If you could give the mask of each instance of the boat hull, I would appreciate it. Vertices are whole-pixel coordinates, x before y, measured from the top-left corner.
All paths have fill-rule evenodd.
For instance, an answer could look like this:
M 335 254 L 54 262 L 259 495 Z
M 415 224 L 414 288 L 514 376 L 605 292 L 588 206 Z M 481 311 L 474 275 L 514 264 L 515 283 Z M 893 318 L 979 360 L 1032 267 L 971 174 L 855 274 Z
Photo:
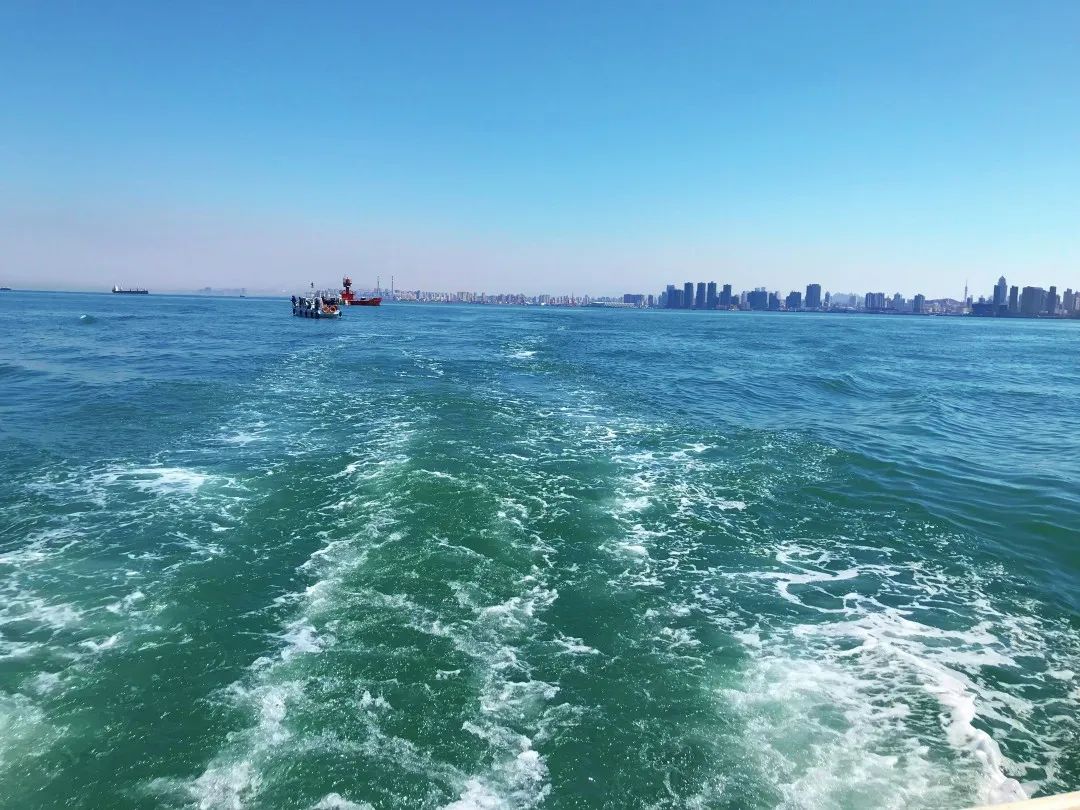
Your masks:
M 292 313 L 294 316 L 315 319 L 333 319 L 340 318 L 342 313 L 338 310 L 331 312 L 324 312 L 307 308 L 293 307 Z

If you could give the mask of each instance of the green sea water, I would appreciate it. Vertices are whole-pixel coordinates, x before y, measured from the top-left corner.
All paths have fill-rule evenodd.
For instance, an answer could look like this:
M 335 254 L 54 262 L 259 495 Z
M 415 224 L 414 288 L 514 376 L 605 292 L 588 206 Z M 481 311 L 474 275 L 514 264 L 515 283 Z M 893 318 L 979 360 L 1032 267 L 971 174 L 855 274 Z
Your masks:
M 950 808 L 1080 787 L 1080 322 L 388 305 L 347 311 L 338 323 L 293 318 L 283 301 L 0 293 L 0 808 Z

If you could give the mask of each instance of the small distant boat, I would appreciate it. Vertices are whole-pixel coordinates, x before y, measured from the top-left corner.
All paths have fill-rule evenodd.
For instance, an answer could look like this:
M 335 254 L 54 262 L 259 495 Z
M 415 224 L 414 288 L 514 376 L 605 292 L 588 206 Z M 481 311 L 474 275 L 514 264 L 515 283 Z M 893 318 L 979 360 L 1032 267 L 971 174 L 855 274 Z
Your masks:
M 0 292 L 11 291 L 12 291 L 12 288 L 8 287 L 0 287 Z
M 150 293 L 146 288 L 122 288 L 115 284 L 112 290 L 112 294 L 141 295 L 146 295 Z
M 343 277 L 343 287 L 339 296 L 342 303 L 348 306 L 380 306 L 382 298 L 378 296 L 358 296 L 351 290 L 352 284 L 351 278 L 347 277 Z

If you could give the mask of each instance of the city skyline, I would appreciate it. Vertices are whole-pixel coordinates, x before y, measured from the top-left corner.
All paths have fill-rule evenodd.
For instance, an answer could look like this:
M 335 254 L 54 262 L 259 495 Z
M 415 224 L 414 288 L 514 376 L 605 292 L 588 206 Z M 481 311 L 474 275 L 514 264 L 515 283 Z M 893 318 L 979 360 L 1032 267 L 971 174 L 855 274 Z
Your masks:
M 889 288 L 897 278 L 933 297 L 958 296 L 966 277 L 1024 275 L 1046 286 L 1080 266 L 1080 239 L 1075 228 L 1080 165 L 1072 135 L 1080 129 L 1080 54 L 1071 33 L 1080 27 L 1080 7 L 1070 4 L 955 3 L 919 6 L 825 2 L 808 9 L 701 2 L 677 8 L 604 2 L 566 9 L 474 3 L 401 7 L 328 4 L 315 14 L 297 7 L 184 9 L 122 2 L 105 8 L 7 4 L 0 15 L 0 68 L 6 76 L 0 195 L 0 285 L 96 288 L 122 283 L 156 288 L 293 287 L 311 273 L 396 276 L 416 289 L 559 288 L 650 289 L 657 278 L 722 276 L 744 289 L 763 279 L 786 292 L 817 276 L 837 289 Z
M 575 306 L 606 305 L 637 308 L 688 310 L 799 311 L 861 312 L 895 314 L 959 314 L 986 317 L 1080 317 L 1080 292 L 1066 286 L 1062 292 L 1058 286 L 1010 285 L 1002 275 L 988 295 L 975 295 L 965 286 L 964 294 L 958 299 L 950 296 L 930 297 L 920 292 L 907 297 L 902 293 L 830 291 L 817 282 L 808 283 L 804 290 L 793 290 L 788 293 L 762 286 L 740 290 L 730 283 L 698 281 L 669 284 L 659 293 L 623 293 L 619 294 L 491 292 L 484 290 L 425 290 L 409 287 L 395 287 L 394 275 L 390 277 L 390 287 L 384 287 L 378 275 L 375 286 L 356 285 L 357 291 L 378 294 L 397 302 Z M 158 293 L 212 296 L 240 296 L 244 295 L 277 297 L 289 294 L 289 290 L 207 287 L 196 289 L 162 289 Z M 331 290 L 336 285 L 311 282 L 307 286 Z

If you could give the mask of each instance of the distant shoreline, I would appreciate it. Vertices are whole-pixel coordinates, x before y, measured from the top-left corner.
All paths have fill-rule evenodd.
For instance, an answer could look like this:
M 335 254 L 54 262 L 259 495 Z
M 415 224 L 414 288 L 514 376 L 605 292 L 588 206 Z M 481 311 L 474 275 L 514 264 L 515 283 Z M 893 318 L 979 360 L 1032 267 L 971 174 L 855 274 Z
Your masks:
M 783 309 L 720 309 L 712 310 L 638 306 L 598 306 L 585 303 L 565 304 L 547 304 L 465 301 L 425 301 L 403 300 L 384 297 L 384 303 L 392 305 L 490 307 L 505 309 L 618 310 L 664 312 L 734 314 L 827 315 L 871 315 L 875 316 L 993 320 L 1080 321 L 1080 311 L 1070 315 L 1023 315 L 1019 314 L 999 315 L 977 315 L 973 313 L 935 312 L 914 313 L 889 310 L 873 310 L 844 308 L 787 310 Z M 182 298 L 206 300 L 290 300 L 285 293 L 274 294 L 219 295 L 191 292 L 151 291 L 148 296 L 121 296 L 125 298 Z M 95 295 L 116 297 L 110 290 L 53 290 L 9 288 L 2 292 L 42 295 Z

